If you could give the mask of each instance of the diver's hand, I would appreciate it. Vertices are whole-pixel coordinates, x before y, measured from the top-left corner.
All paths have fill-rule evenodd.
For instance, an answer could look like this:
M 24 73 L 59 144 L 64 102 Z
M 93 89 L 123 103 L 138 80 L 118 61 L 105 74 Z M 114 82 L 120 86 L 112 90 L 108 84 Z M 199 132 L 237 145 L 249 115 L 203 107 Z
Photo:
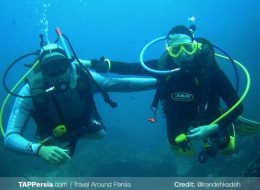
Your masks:
M 186 134 L 187 139 L 192 140 L 200 140 L 204 139 L 204 138 L 209 136 L 214 133 L 219 129 L 219 125 L 217 124 L 211 124 L 213 125 L 208 125 L 200 126 L 191 130 L 190 131 L 191 134 L 187 135 Z
M 63 149 L 56 146 L 42 146 L 41 148 L 40 146 L 39 155 L 40 157 L 48 162 L 53 163 L 51 164 L 59 165 L 71 159 L 69 155 L 65 152 L 68 152 L 68 150 Z
M 104 73 L 102 74 L 109 72 L 110 66 L 110 62 L 102 56 L 101 58 L 100 56 L 100 60 L 91 60 L 91 68 L 95 70 L 95 71 L 99 73 Z

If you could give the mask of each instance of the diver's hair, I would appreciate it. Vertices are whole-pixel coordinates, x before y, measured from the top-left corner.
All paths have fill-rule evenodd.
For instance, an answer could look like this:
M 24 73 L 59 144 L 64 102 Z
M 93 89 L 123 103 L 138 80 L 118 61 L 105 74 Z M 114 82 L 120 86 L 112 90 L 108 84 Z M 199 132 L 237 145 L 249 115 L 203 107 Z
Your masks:
M 168 33 L 166 37 L 168 39 L 170 35 L 175 34 L 183 34 L 187 35 L 193 39 L 193 35 L 190 29 L 189 29 L 183 25 L 178 25 L 174 27 L 168 32 Z

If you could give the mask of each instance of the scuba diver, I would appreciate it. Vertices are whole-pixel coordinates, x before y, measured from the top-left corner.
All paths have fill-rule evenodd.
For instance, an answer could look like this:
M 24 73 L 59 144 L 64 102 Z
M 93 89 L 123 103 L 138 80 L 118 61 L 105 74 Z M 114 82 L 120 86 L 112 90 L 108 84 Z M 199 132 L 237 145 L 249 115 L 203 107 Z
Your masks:
M 140 91 L 155 88 L 157 83 L 156 79 L 150 78 L 127 78 L 105 77 L 92 71 L 88 71 L 77 57 L 73 49 L 72 50 L 74 57 L 71 56 L 65 43 L 63 36 L 58 28 L 56 31 L 63 46 L 53 43 L 46 44 L 41 37 L 41 50 L 34 64 L 30 66 L 31 70 L 26 79 L 26 83 L 22 88 L 18 95 L 8 89 L 4 83 L 4 86 L 10 94 L 17 96 L 7 125 L 4 141 L 5 147 L 13 151 L 32 155 L 36 155 L 50 163 L 58 165 L 70 160 L 75 148 L 78 138 L 94 138 L 98 139 L 104 137 L 106 130 L 97 111 L 94 99 L 94 93 L 99 92 L 104 96 L 105 101 L 114 108 L 118 105 L 111 100 L 106 92 L 125 92 Z M 38 142 L 33 142 L 24 137 L 23 133 L 31 115 L 37 126 L 37 136 L 40 138 Z M 1 111 L 1 121 L 2 119 L 2 109 Z M 67 41 L 71 47 L 71 43 Z M 6 73 L 3 81 L 5 81 Z
M 235 149 L 235 140 L 233 124 L 232 122 L 236 120 L 243 111 L 243 107 L 240 99 L 235 89 L 227 77 L 217 64 L 213 45 L 207 40 L 203 38 L 194 38 L 194 32 L 197 26 L 194 24 L 188 28 L 182 25 L 175 26 L 169 32 L 166 37 L 162 37 L 149 43 L 143 50 L 140 55 L 140 63 L 129 63 L 117 61 L 107 61 L 103 59 L 91 61 L 92 66 L 97 72 L 102 73 L 108 72 L 131 75 L 139 75 L 152 76 L 156 78 L 158 82 L 157 88 L 151 108 L 154 113 L 154 117 L 149 119 L 150 122 L 156 122 L 156 112 L 159 101 L 163 107 L 166 120 L 168 140 L 173 151 L 180 155 L 188 156 L 192 157 L 197 155 L 191 140 L 203 140 L 203 147 L 198 156 L 200 163 L 205 163 L 209 157 L 214 157 L 218 151 L 224 154 L 232 154 Z M 160 40 L 166 40 L 166 48 L 162 56 L 157 60 L 148 60 L 144 65 L 143 58 L 143 54 L 147 47 Z M 226 103 L 227 109 L 221 108 L 220 98 Z

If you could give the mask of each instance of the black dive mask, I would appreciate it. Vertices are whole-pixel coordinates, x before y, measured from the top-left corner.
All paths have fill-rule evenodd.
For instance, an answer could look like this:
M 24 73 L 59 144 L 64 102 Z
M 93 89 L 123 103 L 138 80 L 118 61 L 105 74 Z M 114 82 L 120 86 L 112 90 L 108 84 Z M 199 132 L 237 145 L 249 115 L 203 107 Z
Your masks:
M 41 65 L 42 72 L 50 77 L 55 77 L 63 74 L 69 69 L 71 64 L 69 60 L 65 58 L 61 58 L 61 59 L 52 60 Z

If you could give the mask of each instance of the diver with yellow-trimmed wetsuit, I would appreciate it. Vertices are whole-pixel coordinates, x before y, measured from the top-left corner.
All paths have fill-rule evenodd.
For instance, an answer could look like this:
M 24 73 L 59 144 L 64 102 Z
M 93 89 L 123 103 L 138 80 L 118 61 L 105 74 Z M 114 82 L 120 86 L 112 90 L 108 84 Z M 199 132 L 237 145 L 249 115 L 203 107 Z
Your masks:
M 171 146 L 172 150 L 179 154 L 189 156 L 195 156 L 196 153 L 191 142 L 193 140 L 203 140 L 203 147 L 199 155 L 199 161 L 204 164 L 208 157 L 216 155 L 217 151 L 226 154 L 232 154 L 235 149 L 235 138 L 233 122 L 239 117 L 243 110 L 242 101 L 247 93 L 250 85 L 250 77 L 244 66 L 229 57 L 223 56 L 225 59 L 229 59 L 234 65 L 238 64 L 245 71 L 248 81 L 247 87 L 242 97 L 238 97 L 237 90 L 232 85 L 227 77 L 217 64 L 215 57 L 214 47 L 222 50 L 203 38 L 194 38 L 194 32 L 197 26 L 192 24 L 190 28 L 181 25 L 172 28 L 169 32 L 166 37 L 161 37 L 152 41 L 145 46 L 140 55 L 140 63 L 128 63 L 117 61 L 103 60 L 92 60 L 92 67 L 99 72 L 108 72 L 131 75 L 146 75 L 155 77 L 158 81 L 158 85 L 151 109 L 156 113 L 158 102 L 161 102 L 166 119 L 168 140 Z M 166 47 L 162 56 L 157 60 L 149 60 L 144 63 L 143 58 L 144 51 L 150 46 L 161 40 L 166 40 Z M 227 107 L 224 109 L 219 102 L 222 98 Z M 148 121 L 155 122 L 157 118 L 153 117 Z

